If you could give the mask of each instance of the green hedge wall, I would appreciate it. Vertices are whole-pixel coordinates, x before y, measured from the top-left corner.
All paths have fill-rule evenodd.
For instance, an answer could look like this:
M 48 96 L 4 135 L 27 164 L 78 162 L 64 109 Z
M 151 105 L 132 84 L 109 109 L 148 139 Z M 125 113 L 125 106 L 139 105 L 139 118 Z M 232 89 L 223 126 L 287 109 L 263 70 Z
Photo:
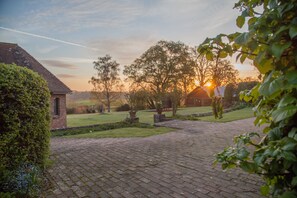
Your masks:
M 7 171 L 11 171 L 16 169 L 25 163 L 33 164 L 43 168 L 48 157 L 49 153 L 49 139 L 50 135 L 49 126 L 50 122 L 49 111 L 49 101 L 50 95 L 46 81 L 36 73 L 28 69 L 14 65 L 9 65 L 0 63 L 0 160 L 0 180 L 3 181 Z

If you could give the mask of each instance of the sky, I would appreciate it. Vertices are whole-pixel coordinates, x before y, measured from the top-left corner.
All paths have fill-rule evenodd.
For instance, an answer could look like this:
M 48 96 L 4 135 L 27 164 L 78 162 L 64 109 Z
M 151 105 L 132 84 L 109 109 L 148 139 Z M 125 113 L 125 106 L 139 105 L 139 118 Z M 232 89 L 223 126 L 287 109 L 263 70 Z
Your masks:
M 121 69 L 130 64 L 150 47 L 156 44 L 159 40 L 180 41 L 192 47 L 197 46 L 208 37 L 214 37 L 220 33 L 231 33 L 242 30 L 238 29 L 235 24 L 236 17 L 240 14 L 238 10 L 232 9 L 236 0 L 0 0 L 0 42 L 16 43 L 29 53 L 51 72 L 55 75 L 72 90 L 81 91 L 92 90 L 92 85 L 87 83 L 95 73 L 93 63 L 97 58 L 108 54 L 121 65 Z M 240 73 L 241 77 L 254 76 L 256 72 L 252 65 L 246 64 L 240 64 L 231 60 Z

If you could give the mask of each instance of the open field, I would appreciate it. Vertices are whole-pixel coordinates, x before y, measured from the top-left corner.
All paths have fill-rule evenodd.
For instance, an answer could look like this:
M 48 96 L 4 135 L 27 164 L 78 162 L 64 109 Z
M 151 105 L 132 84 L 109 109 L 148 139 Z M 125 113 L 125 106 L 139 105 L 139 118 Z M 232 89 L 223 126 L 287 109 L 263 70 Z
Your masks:
M 69 127 L 84 126 L 96 124 L 110 123 L 123 121 L 125 118 L 129 117 L 129 113 L 130 112 L 127 111 L 123 112 L 115 112 L 100 114 L 99 113 L 93 114 L 75 114 L 67 115 L 67 119 L 68 125 Z M 202 113 L 209 112 L 211 111 L 211 107 L 191 107 L 187 108 L 180 108 L 177 113 L 181 115 L 186 115 L 196 113 Z M 142 123 L 146 123 L 153 124 L 153 117 L 154 111 L 139 111 L 138 110 L 137 115 Z M 165 113 L 167 117 L 172 115 L 172 111 L 167 111 L 169 112 L 163 112 Z

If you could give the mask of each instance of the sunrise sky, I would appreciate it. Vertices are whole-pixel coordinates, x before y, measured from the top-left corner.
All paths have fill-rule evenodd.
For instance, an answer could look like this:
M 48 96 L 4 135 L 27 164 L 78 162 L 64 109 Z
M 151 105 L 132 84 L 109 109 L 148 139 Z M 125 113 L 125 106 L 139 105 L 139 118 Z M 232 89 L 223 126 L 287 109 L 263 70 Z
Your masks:
M 16 43 L 28 52 L 73 90 L 81 91 L 90 90 L 91 86 L 88 82 L 94 73 L 93 62 L 99 57 L 109 53 L 122 67 L 129 64 L 151 46 L 161 39 L 166 40 L 181 41 L 190 46 L 198 46 L 207 37 L 213 37 L 220 33 L 231 33 L 237 31 L 243 31 L 236 28 L 235 21 L 239 11 L 232 9 L 236 0 L 109 0 L 0 0 L 0 42 Z M 241 65 L 232 60 L 242 77 L 255 75 L 256 71 L 248 64 Z

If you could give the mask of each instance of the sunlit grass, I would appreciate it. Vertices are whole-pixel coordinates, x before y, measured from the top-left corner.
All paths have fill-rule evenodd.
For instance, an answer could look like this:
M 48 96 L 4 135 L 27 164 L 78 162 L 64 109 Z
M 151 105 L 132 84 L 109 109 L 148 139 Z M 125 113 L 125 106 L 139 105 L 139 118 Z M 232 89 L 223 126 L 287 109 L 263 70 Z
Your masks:
M 214 116 L 208 116 L 199 118 L 199 120 L 203 121 L 214 122 L 228 122 L 238 120 L 254 117 L 254 112 L 253 114 L 252 108 L 246 108 L 242 109 L 223 114 L 223 118 L 219 119 L 215 119 Z
M 99 113 L 93 114 L 73 114 L 67 115 L 67 123 L 69 127 L 84 126 L 98 124 L 111 123 L 123 121 L 125 118 L 129 117 L 129 112 L 127 111 L 125 112 L 115 112 L 100 114 Z M 209 107 L 194 107 L 182 108 L 178 109 L 177 113 L 181 115 L 187 115 L 191 114 L 200 113 L 211 112 L 211 107 L 207 106 Z M 137 113 L 137 117 L 139 117 L 139 121 L 143 123 L 146 123 L 153 124 L 153 115 L 157 112 L 151 111 L 138 111 Z M 168 112 L 164 112 L 167 117 L 171 116 L 173 112 L 169 111 Z
M 93 131 L 88 133 L 76 135 L 71 135 L 66 137 L 73 138 L 121 138 L 140 137 L 146 137 L 156 135 L 158 135 L 173 131 L 175 129 L 165 127 L 147 128 L 140 128 L 134 127 L 131 127 L 127 128 L 122 128 L 109 130 L 101 131 Z

